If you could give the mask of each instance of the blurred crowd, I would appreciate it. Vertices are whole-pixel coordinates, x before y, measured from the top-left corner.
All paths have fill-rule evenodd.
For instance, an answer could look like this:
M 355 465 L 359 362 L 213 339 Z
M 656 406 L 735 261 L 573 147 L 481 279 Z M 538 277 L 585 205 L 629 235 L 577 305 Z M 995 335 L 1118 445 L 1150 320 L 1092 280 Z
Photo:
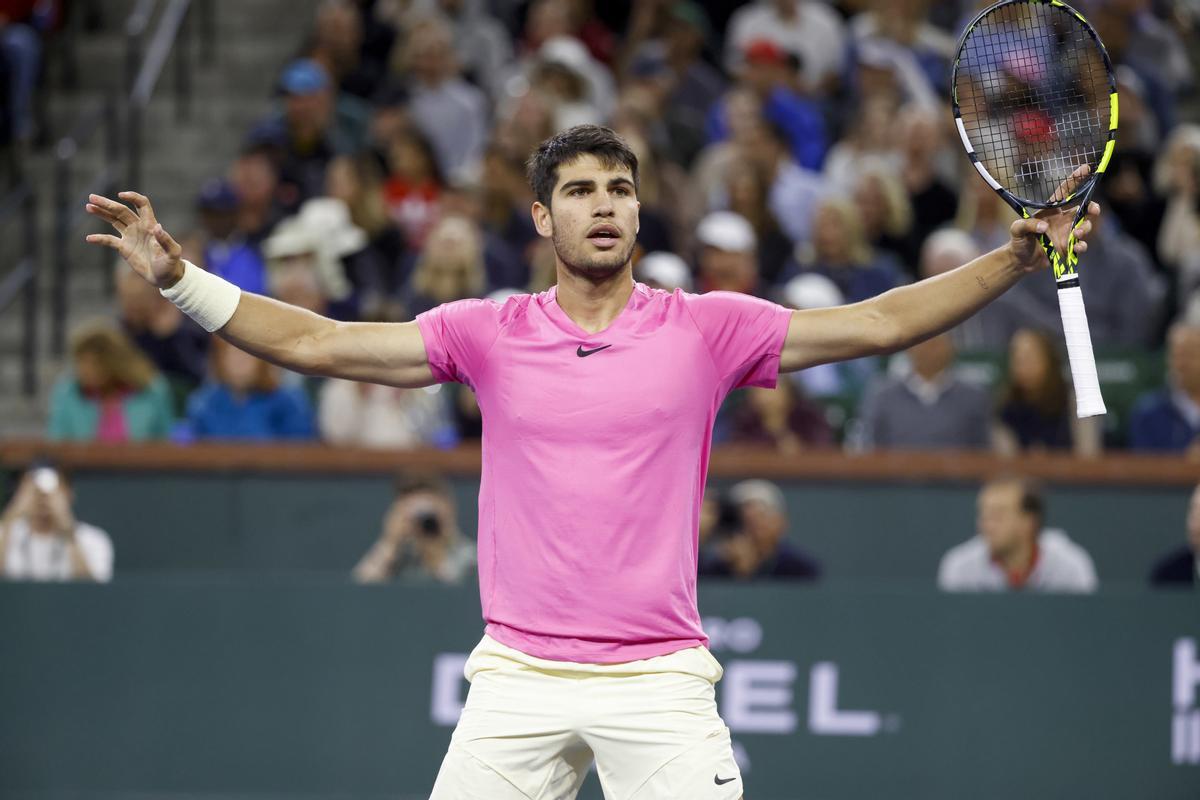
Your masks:
M 1013 213 L 970 168 L 955 131 L 947 94 L 956 36 L 984 3 L 917 0 L 758 0 L 746 4 L 651 0 L 609 4 L 582 0 L 325 0 L 294 58 L 280 66 L 276 89 L 228 170 L 199 187 L 184 256 L 238 285 L 340 320 L 403 321 L 439 303 L 546 290 L 555 279 L 553 246 L 533 231 L 523 162 L 541 140 L 577 122 L 606 123 L 627 139 L 640 158 L 641 225 L 634 278 L 664 290 L 746 292 L 801 309 L 852 303 L 956 266 L 1006 241 Z M 1194 451 L 1200 422 L 1200 137 L 1191 53 L 1200 11 L 1183 0 L 1084 0 L 1078 3 L 1109 47 L 1119 82 L 1121 109 L 1117 151 L 1096 197 L 1106 209 L 1081 268 L 1092 337 L 1102 361 L 1102 380 L 1134 373 L 1142 380 L 1114 401 L 1108 419 L 1076 420 L 1053 280 L 1034 275 L 954 330 L 893 357 L 821 366 L 787 376 L 776 390 L 744 389 L 730 396 L 717 419 L 714 442 L 766 446 L 786 455 L 808 448 L 975 448 L 1010 453 L 1042 448 L 1092 455 L 1106 448 Z M 202 333 L 151 288 L 119 266 L 117 316 L 76 331 L 72 368 L 53 390 L 48 434 L 53 438 L 90 440 L 309 439 L 372 448 L 445 447 L 480 435 L 479 410 L 466 386 L 405 390 L 288 375 Z

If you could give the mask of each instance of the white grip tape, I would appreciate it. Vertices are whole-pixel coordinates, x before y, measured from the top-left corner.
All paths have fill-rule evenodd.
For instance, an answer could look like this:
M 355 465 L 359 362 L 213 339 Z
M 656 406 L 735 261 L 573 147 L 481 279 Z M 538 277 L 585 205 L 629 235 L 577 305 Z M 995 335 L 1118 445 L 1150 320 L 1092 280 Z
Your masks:
M 1101 393 L 1086 314 L 1080 288 L 1073 286 L 1066 288 L 1060 288 L 1057 293 L 1077 403 L 1077 418 L 1083 418 L 1105 414 L 1106 410 Z
M 237 286 L 189 262 L 184 260 L 184 276 L 171 288 L 159 290 L 162 296 L 169 300 L 211 334 L 224 326 L 233 315 L 240 301 L 241 291 Z

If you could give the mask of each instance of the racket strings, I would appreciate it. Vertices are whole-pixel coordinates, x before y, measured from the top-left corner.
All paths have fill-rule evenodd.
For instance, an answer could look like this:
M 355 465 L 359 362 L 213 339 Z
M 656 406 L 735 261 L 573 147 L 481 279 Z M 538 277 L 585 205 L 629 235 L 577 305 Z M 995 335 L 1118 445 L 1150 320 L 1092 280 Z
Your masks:
M 1094 173 L 1104 151 L 1109 129 L 1108 74 L 1101 55 L 1085 26 L 1069 12 L 1053 6 L 1027 3 L 1002 6 L 978 21 L 965 38 L 958 60 L 955 86 L 964 130 L 982 166 L 1003 186 L 1029 203 L 1049 203 L 1057 187 L 1081 165 L 1087 163 Z

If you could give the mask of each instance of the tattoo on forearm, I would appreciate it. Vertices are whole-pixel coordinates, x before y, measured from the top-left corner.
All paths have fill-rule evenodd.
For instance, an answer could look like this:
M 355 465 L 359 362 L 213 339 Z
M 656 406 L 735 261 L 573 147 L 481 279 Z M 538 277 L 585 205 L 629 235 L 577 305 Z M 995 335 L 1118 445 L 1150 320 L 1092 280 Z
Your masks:
M 989 289 L 989 285 L 985 279 L 981 276 L 976 276 L 977 283 L 982 289 L 986 291 Z

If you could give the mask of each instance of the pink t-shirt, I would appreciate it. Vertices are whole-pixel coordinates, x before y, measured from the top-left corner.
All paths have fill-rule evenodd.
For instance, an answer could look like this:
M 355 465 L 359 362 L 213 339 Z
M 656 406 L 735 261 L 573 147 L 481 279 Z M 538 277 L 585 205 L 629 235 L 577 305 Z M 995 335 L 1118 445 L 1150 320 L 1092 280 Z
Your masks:
M 479 497 L 478 560 L 482 609 L 488 635 L 534 657 L 575 662 L 612 663 L 644 659 L 707 643 L 701 627 L 696 598 L 698 527 L 715 414 L 730 389 L 748 385 L 774 387 L 791 311 L 768 301 L 732 292 L 670 293 L 637 283 L 626 307 L 606 330 L 591 335 L 573 323 L 556 302 L 556 289 L 497 301 L 473 299 L 448 303 L 416 317 L 435 379 L 467 383 L 476 393 L 483 420 L 482 467 Z

